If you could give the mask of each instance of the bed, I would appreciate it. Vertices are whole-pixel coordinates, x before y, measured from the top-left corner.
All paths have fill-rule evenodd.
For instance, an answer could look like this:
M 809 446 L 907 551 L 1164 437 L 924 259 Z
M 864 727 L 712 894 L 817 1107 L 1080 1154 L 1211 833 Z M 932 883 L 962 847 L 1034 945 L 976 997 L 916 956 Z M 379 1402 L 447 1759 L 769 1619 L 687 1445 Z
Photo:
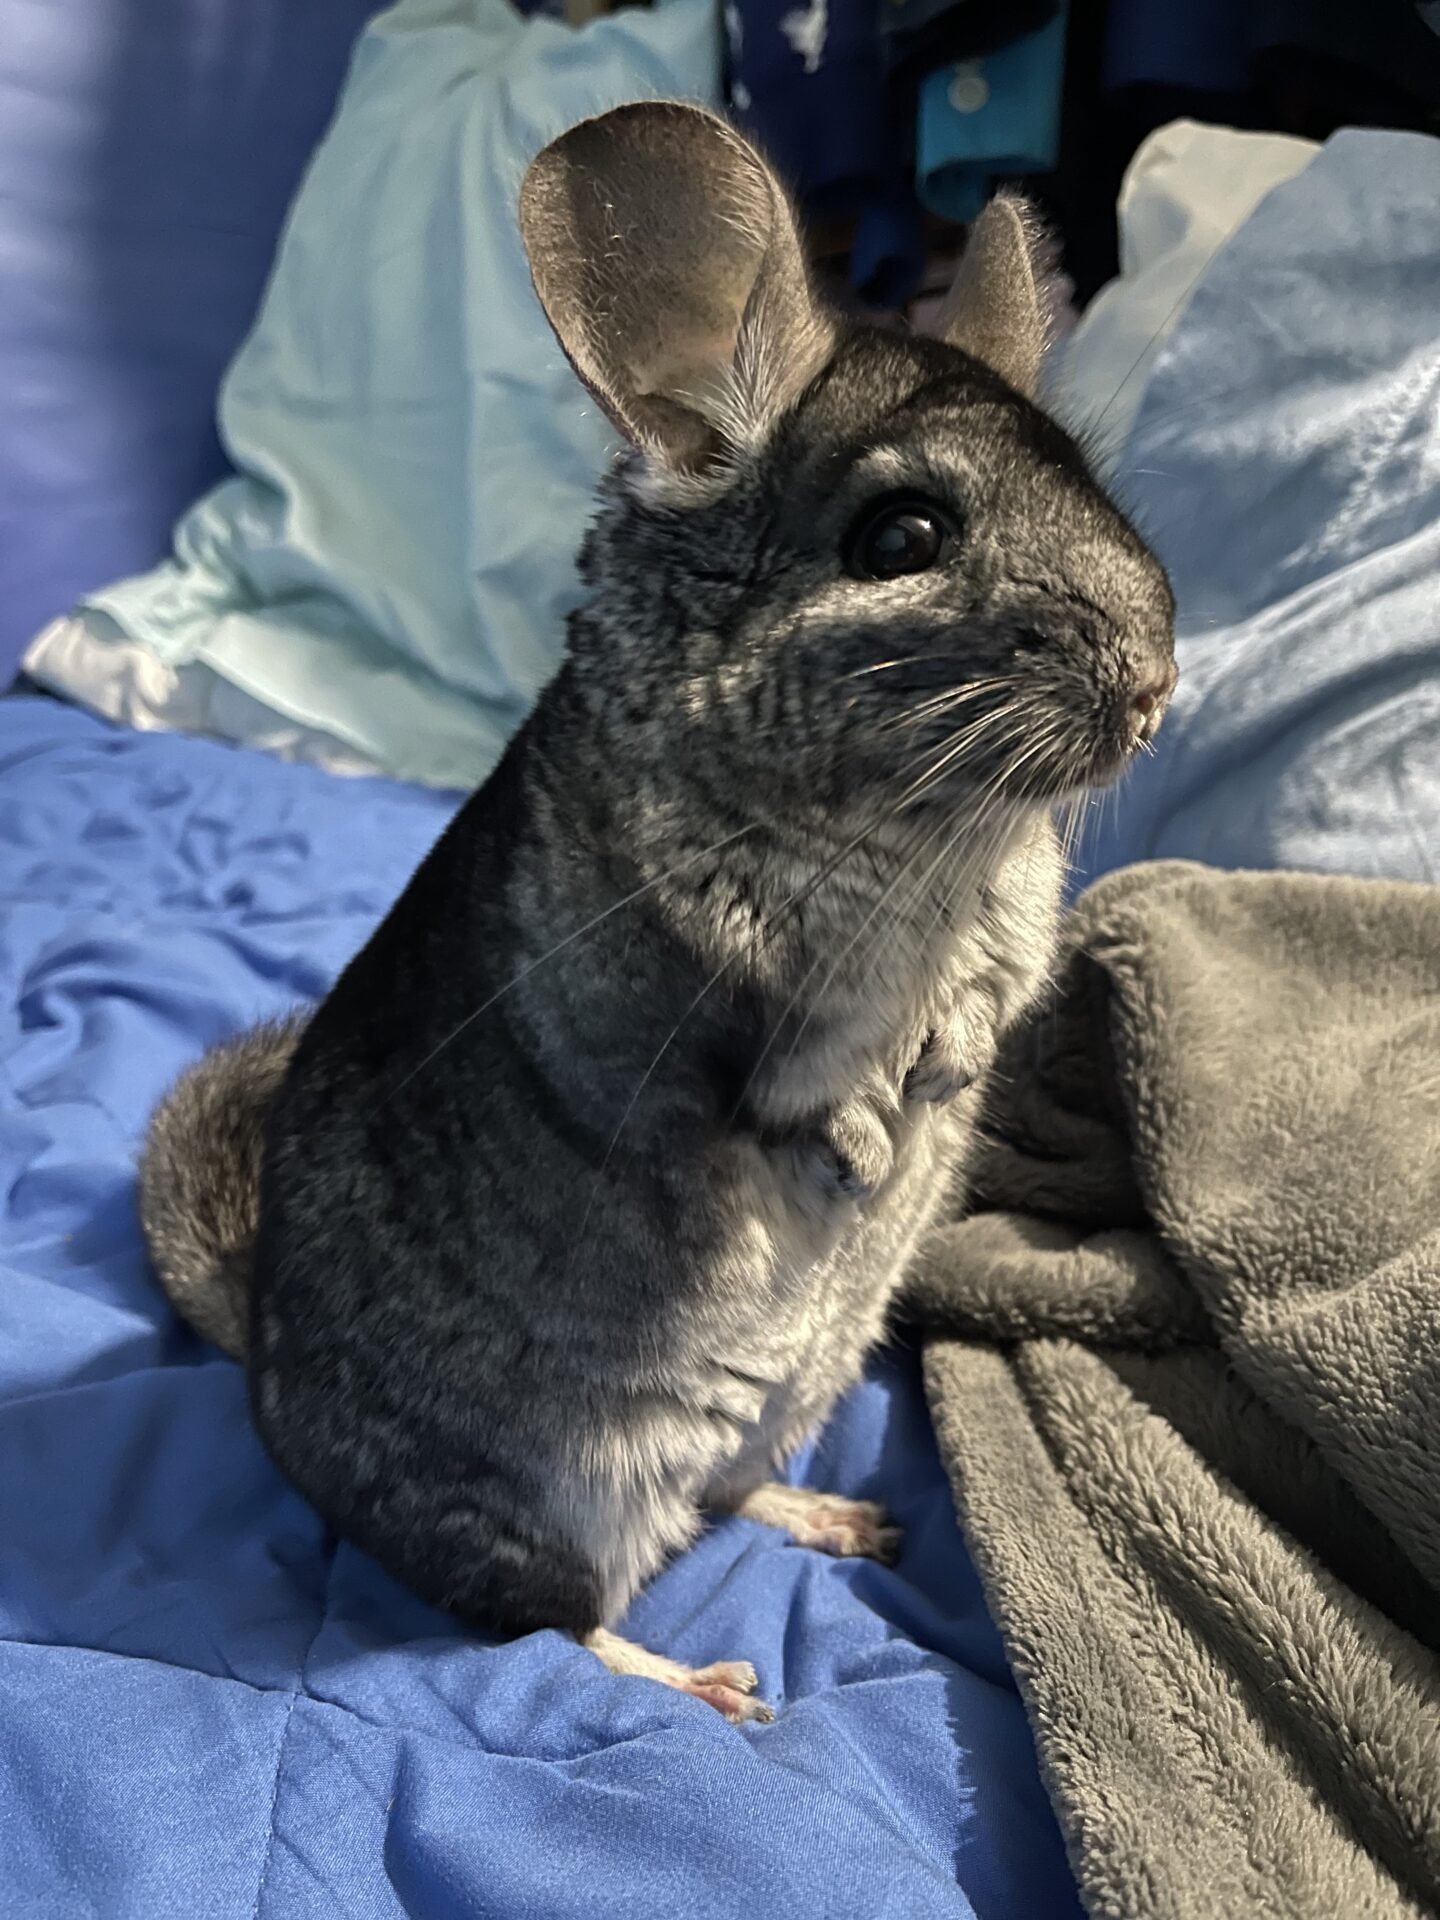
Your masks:
M 642 1598 L 630 1630 L 683 1656 L 746 1653 L 782 1714 L 761 1736 L 646 1682 L 615 1679 L 558 1634 L 486 1648 L 329 1538 L 268 1464 L 248 1424 L 241 1372 L 179 1326 L 146 1268 L 134 1211 L 135 1154 L 153 1101 L 185 1061 L 256 1017 L 317 996 L 370 930 L 454 807 L 454 794 L 330 773 L 208 740 L 113 727 L 69 704 L 28 694 L 0 699 L 0 1459 L 0 1912 L 154 1920 L 161 1916 L 584 1915 L 1065 1913 L 1074 1897 L 1017 1694 L 954 1522 L 909 1352 L 888 1353 L 796 1472 L 888 1499 L 909 1530 L 899 1569 L 827 1561 L 741 1520 L 717 1525 Z M 330 0 L 298 11 L 281 0 L 190 0 L 143 11 L 104 0 L 0 1 L 0 687 L 39 628 L 86 592 L 157 562 L 177 516 L 226 469 L 213 421 L 216 384 L 252 320 L 285 210 L 329 115 L 370 0 Z M 579 61 L 563 28 L 540 22 L 523 40 L 502 6 L 466 8 L 464 34 L 413 1 L 366 40 L 365 100 L 418 178 L 471 151 L 468 116 L 438 116 L 463 96 L 499 145 L 546 114 L 579 116 L 600 85 L 703 94 L 716 86 L 714 10 L 687 0 L 604 22 Z M 545 416 L 554 595 L 563 600 L 567 516 L 577 526 L 603 433 L 553 400 L 564 367 L 543 362 L 533 376 Z M 506 364 L 490 383 L 490 429 L 523 384 L 485 266 L 472 299 Z M 426 324 L 455 333 L 457 306 L 441 285 Z M 473 25 L 504 98 L 474 77 Z M 493 569 L 492 600 L 518 571 L 511 553 Z M 417 142 L 413 86 L 435 94 Z M 497 211 L 492 253 L 519 252 Z M 511 193 L 503 160 L 493 161 L 495 208 Z
M 269 1464 L 248 1423 L 241 1371 L 178 1324 L 147 1268 L 134 1215 L 136 1150 L 156 1097 L 214 1040 L 323 992 L 450 816 L 453 795 L 377 778 L 352 779 L 217 741 L 115 727 L 75 706 L 25 692 L 0 700 L 0 1460 L 0 1912 L 125 1920 L 410 1915 L 550 1920 L 611 1915 L 1063 1916 L 1080 1910 L 1011 1672 L 960 1534 L 925 1412 L 914 1352 L 897 1339 L 791 1472 L 887 1504 L 907 1530 L 899 1567 L 827 1560 L 741 1519 L 720 1520 L 639 1599 L 626 1631 L 689 1660 L 743 1653 L 780 1712 L 773 1727 L 733 1729 L 700 1703 L 605 1671 L 558 1634 L 489 1646 L 421 1604 L 325 1530 Z M 1182 592 L 1182 691 L 1159 756 L 1118 807 L 1097 816 L 1086 858 L 1092 871 L 1150 853 L 1433 876 L 1440 833 L 1440 671 L 1433 614 L 1439 518 L 1434 447 L 1437 143 L 1351 135 L 1272 197 L 1221 254 L 1151 371 L 1116 480 L 1168 547 Z M 111 515 L 94 555 L 24 553 L 27 619 L 153 554 Z M 189 469 L 158 468 L 144 526 L 177 512 L 215 464 L 202 434 Z M 204 332 L 189 408 L 233 344 L 244 288 Z M 1308 345 L 1299 316 L 1345 272 L 1356 297 L 1327 304 L 1341 335 Z M 319 121 L 311 102 L 266 178 L 297 167 Z M 332 69 L 359 11 L 325 8 Z M 1391 196 L 1385 222 L 1361 218 L 1380 178 Z M 99 0 L 66 0 L 75 25 L 94 24 Z M 88 524 L 61 485 L 47 509 Z M 1196 430 L 1195 398 L 1229 394 Z M 1212 510 L 1219 462 L 1231 479 L 1221 512 Z M 1314 458 L 1296 466 L 1296 419 Z M 1265 504 L 1292 481 L 1286 516 Z
M 556 1633 L 489 1648 L 407 1595 L 361 1555 L 333 1541 L 268 1463 L 248 1421 L 241 1371 L 178 1324 L 147 1268 L 134 1217 L 135 1151 L 152 1104 L 179 1068 L 222 1034 L 317 994 L 363 938 L 450 813 L 445 797 L 377 780 L 358 782 L 203 740 L 125 732 L 46 698 L 0 700 L 0 1617 L 0 1911 L 60 1916 L 491 1915 L 542 1920 L 647 1914 L 1063 1915 L 1075 1901 L 1014 1685 L 958 1533 L 908 1351 L 887 1353 L 794 1472 L 889 1504 L 908 1532 L 899 1568 L 827 1560 L 741 1519 L 721 1521 L 636 1604 L 628 1630 L 687 1659 L 743 1650 L 780 1712 L 774 1727 L 741 1733 L 704 1706 L 646 1682 L 616 1678 Z

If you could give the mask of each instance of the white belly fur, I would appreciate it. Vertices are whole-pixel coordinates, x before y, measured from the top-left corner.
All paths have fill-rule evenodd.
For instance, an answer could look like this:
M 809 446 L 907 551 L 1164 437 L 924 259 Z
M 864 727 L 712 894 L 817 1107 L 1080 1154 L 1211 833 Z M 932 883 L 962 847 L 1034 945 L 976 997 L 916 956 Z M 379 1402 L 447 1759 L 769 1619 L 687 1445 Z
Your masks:
M 859 1377 L 867 1355 L 883 1336 L 887 1314 L 917 1244 L 961 1178 L 982 1097 L 983 1080 L 947 1106 L 897 1100 L 890 1112 L 894 1160 L 882 1185 L 864 1202 L 835 1196 L 824 1206 L 797 1190 L 792 1162 L 752 1139 L 732 1138 L 719 1147 L 708 1174 L 718 1228 L 711 1268 L 683 1297 L 672 1320 L 656 1328 L 655 1369 L 619 1399 L 603 1433 L 590 1433 L 555 1491 L 560 1521 L 598 1570 L 611 1622 L 667 1557 L 694 1538 L 701 1508 L 732 1506 L 769 1477 Z M 983 911 L 957 944 L 953 969 L 983 1001 L 985 1017 L 1003 1032 L 1038 991 L 1053 948 L 1060 890 L 1059 853 L 1048 821 L 991 880 Z M 927 1027 L 916 1005 L 895 1060 L 914 1060 Z M 850 1098 L 865 1076 L 857 1061 L 830 1094 Z M 811 1085 L 808 1108 L 820 1107 L 822 1090 Z
M 703 1493 L 704 1504 L 729 1504 L 763 1481 L 827 1415 L 837 1398 L 859 1379 L 866 1356 L 883 1336 L 887 1314 L 919 1240 L 953 1187 L 970 1125 L 960 1113 L 924 1106 L 907 1110 L 893 1172 L 881 1190 L 862 1206 L 839 1202 L 845 1225 L 831 1249 L 808 1261 L 798 1287 L 778 1289 L 773 1318 L 753 1331 L 749 1361 L 737 1355 L 733 1363 L 752 1373 L 764 1367 L 773 1384 L 757 1416 L 746 1423 L 727 1459 L 718 1460 Z
M 616 1622 L 640 1586 L 696 1535 L 702 1509 L 728 1507 L 766 1480 L 859 1377 L 866 1357 L 883 1334 L 886 1315 L 915 1245 L 951 1189 L 971 1124 L 967 1100 L 956 1111 L 922 1106 L 907 1113 L 890 1179 L 866 1204 L 838 1200 L 825 1222 L 798 1202 L 786 1168 L 749 1146 L 734 1190 L 747 1201 L 723 1264 L 661 1344 L 667 1351 L 654 1387 L 625 1397 L 623 1415 L 592 1435 L 554 1486 L 555 1516 L 600 1573 L 607 1622 Z

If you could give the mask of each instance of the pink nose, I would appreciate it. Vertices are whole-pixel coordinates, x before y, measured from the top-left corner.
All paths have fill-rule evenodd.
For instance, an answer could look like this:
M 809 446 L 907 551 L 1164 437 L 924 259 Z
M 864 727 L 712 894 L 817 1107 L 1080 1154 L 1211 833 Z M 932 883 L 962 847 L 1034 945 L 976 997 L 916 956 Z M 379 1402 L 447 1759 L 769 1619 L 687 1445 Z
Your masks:
M 1138 741 L 1148 743 L 1158 731 L 1175 684 L 1175 674 L 1171 669 L 1161 677 L 1146 681 L 1133 692 L 1130 698 L 1130 730 Z

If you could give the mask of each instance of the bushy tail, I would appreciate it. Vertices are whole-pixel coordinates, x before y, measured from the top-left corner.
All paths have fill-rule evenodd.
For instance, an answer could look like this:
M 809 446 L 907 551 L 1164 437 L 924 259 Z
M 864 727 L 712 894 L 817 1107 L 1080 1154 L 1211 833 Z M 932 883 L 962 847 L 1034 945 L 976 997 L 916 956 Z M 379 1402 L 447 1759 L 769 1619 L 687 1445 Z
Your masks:
M 300 1017 L 265 1025 L 210 1053 L 180 1079 L 152 1118 L 140 1171 L 140 1213 L 150 1252 L 168 1297 L 193 1328 L 237 1359 L 244 1359 L 248 1342 L 250 1273 L 259 1214 L 264 1122 L 304 1027 Z

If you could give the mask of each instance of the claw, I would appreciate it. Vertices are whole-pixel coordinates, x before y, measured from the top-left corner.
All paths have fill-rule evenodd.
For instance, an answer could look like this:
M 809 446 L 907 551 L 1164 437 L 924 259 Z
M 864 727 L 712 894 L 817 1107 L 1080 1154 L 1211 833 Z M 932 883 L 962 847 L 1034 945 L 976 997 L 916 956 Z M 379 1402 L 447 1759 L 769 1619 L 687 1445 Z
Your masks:
M 748 1722 L 767 1724 L 773 1722 L 775 1716 L 773 1708 L 765 1702 L 754 1698 L 749 1692 L 721 1684 L 705 1683 L 697 1673 L 688 1681 L 681 1684 L 679 1690 L 705 1702 L 720 1712 L 728 1722 L 739 1725 Z

